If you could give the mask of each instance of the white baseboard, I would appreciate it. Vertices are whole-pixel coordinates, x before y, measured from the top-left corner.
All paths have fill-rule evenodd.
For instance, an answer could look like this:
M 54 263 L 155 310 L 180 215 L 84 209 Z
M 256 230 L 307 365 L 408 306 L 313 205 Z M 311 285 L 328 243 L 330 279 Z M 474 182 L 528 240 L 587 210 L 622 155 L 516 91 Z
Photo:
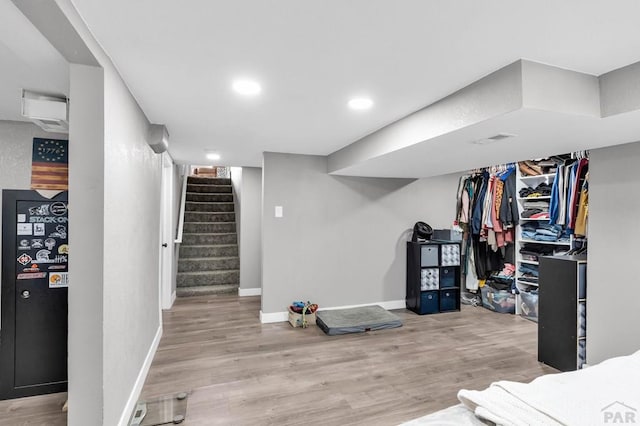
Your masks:
M 319 311 L 326 310 L 331 310 L 351 308 L 367 306 L 378 305 L 387 310 L 400 309 L 404 309 L 406 306 L 404 298 L 403 300 L 388 301 L 375 303 L 369 303 L 353 305 L 349 305 L 330 307 L 320 308 Z M 263 313 L 261 309 L 260 314 L 260 319 L 261 323 L 267 323 L 284 322 L 288 321 L 288 312 Z
M 119 421 L 117 426 L 127 426 L 129 422 L 132 413 L 135 408 L 149 370 L 160 342 L 162 334 L 162 326 L 160 325 L 153 340 L 133 387 Z
M 249 296 L 259 296 L 263 293 L 261 288 L 239 288 L 238 290 L 238 294 L 240 297 Z
M 284 322 L 288 321 L 288 312 L 286 312 L 264 313 L 263 313 L 261 309 L 260 314 L 260 320 L 262 324 L 269 323 Z

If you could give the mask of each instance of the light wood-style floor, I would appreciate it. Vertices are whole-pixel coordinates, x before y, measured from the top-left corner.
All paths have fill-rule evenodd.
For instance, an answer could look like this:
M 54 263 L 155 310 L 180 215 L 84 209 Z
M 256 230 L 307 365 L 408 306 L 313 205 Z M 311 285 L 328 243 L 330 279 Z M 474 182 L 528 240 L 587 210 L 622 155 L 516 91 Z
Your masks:
M 527 381 L 554 370 L 536 362 L 537 325 L 513 315 L 496 314 L 479 307 L 463 306 L 462 312 L 423 316 L 404 310 L 393 311 L 405 321 L 401 328 L 341 336 L 327 336 L 315 326 L 305 329 L 294 329 L 287 323 L 261 325 L 259 321 L 260 297 L 203 296 L 177 300 L 172 310 L 164 313 L 163 337 L 143 389 L 142 398 L 150 398 L 185 390 L 190 391 L 186 425 L 395 425 L 457 403 L 456 394 L 460 388 L 481 389 L 498 380 Z M 66 394 L 56 394 L 0 402 L 0 425 L 65 425 L 67 416 L 60 411 Z
M 179 299 L 172 310 L 164 315 L 164 334 L 143 390 L 143 397 L 152 397 L 184 390 L 190 391 L 186 425 L 395 425 L 457 403 L 456 394 L 460 388 L 480 389 L 497 380 L 527 381 L 554 370 L 537 362 L 537 324 L 512 315 L 495 314 L 480 307 L 463 306 L 462 312 L 423 316 L 404 310 L 395 311 L 405 322 L 401 328 L 341 336 L 327 336 L 316 326 L 306 329 L 294 329 L 287 323 L 260 325 L 258 316 L 260 297 L 213 296 Z

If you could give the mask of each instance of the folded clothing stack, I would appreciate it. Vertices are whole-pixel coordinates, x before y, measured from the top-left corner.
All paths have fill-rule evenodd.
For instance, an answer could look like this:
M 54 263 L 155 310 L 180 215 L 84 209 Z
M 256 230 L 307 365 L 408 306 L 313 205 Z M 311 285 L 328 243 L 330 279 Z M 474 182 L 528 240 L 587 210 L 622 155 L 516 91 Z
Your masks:
M 546 244 L 530 243 L 524 243 L 519 251 L 522 256 L 523 260 L 538 261 L 540 256 L 547 256 L 552 255 L 566 251 L 566 248 L 553 245 Z
M 536 200 L 534 197 L 530 200 L 526 199 L 523 203 L 523 210 L 520 216 L 524 218 L 539 219 L 549 219 L 549 200 Z
M 546 223 L 529 223 L 522 225 L 521 230 L 522 239 L 550 242 L 562 241 L 564 237 L 562 226 L 558 225 L 553 225 Z
M 523 176 L 534 176 L 553 173 L 556 171 L 559 159 L 553 158 L 548 159 L 532 160 L 519 162 L 518 164 L 520 171 Z
M 525 282 L 538 283 L 538 276 L 539 272 L 538 269 L 538 265 L 524 264 L 519 265 L 519 275 L 518 279 Z
M 527 198 L 546 197 L 550 196 L 552 189 L 552 185 L 545 183 L 541 183 L 534 188 L 528 187 L 521 188 L 518 195 L 522 198 Z

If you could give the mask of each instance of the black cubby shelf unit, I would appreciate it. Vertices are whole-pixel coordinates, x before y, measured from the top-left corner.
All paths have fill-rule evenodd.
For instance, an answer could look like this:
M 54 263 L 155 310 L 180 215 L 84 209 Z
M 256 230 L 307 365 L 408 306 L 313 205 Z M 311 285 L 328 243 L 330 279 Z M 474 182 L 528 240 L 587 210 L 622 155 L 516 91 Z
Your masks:
M 454 311 L 460 311 L 461 255 L 461 245 L 459 241 L 432 240 L 423 242 L 407 242 L 406 306 L 408 309 L 420 315 Z

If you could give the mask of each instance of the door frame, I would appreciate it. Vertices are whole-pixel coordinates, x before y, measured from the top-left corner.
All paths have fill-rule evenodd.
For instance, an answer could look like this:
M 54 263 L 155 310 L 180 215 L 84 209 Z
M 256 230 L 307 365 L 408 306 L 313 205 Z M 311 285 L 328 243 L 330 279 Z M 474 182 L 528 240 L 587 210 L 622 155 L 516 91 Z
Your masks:
M 42 202 L 63 201 L 68 202 L 68 192 L 64 191 L 50 198 L 45 197 L 33 190 L 2 190 L 2 197 L 2 272 L 0 326 L 0 399 L 8 399 L 67 391 L 68 381 L 59 382 L 43 385 L 15 388 L 15 369 L 16 307 L 15 303 L 16 293 L 15 285 L 9 283 L 15 283 L 16 271 L 16 262 L 11 259 L 5 251 L 16 247 L 17 237 L 15 227 L 10 227 L 14 222 L 11 217 L 15 219 L 17 214 L 16 207 L 17 202 L 28 194 L 28 200 L 39 201 L 38 196 Z

